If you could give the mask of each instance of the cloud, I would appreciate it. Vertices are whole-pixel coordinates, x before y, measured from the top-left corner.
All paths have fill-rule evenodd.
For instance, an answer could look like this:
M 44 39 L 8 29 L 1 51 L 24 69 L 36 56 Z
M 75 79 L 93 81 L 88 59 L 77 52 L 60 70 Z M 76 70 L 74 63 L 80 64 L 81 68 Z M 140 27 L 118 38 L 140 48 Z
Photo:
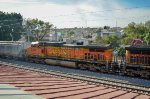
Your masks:
M 44 0 L 47 1 L 52 2 L 57 4 L 70 5 L 74 5 L 83 3 L 87 1 L 88 0 L 52 0 L 48 1 L 50 0 Z
M 1 3 L 7 3 L 20 4 L 36 4 L 41 3 L 39 4 L 50 3 L 56 4 L 67 5 L 73 5 L 80 4 L 86 2 L 86 0 L 3 0 L 1 1 L 0 2 Z
M 1 0 L 0 3 L 0 10 L 8 12 L 15 12 L 20 13 L 22 14 L 24 18 L 38 18 L 42 20 L 51 22 L 52 23 L 59 28 L 70 27 L 97 27 L 107 25 L 112 26 L 116 26 L 116 20 L 117 22 L 117 26 L 125 27 L 127 24 L 133 21 L 138 22 L 144 22 L 144 21 L 149 19 L 150 17 L 149 8 L 125 9 L 126 8 L 130 8 L 119 1 L 122 1 L 120 0 L 41 0 L 14 0 Z
M 17 0 L 1 0 L 0 3 L 1 4 L 34 4 L 41 3 L 41 2 L 30 0 L 32 1 L 26 0 L 27 1 Z

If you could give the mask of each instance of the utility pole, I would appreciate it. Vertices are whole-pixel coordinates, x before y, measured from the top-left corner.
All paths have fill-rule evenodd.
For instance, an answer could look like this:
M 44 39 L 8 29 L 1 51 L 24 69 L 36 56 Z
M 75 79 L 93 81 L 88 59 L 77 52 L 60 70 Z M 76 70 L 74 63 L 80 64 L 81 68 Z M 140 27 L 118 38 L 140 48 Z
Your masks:
M 57 42 L 57 28 L 56 26 L 54 32 L 55 30 L 55 42 Z
M 2 34 L 2 38 L 0 38 L 2 41 L 4 37 L 3 38 L 3 33 L 0 34 Z M 1 27 L 3 26 L 0 26 L 0 29 L 2 32 Z
M 117 19 L 116 22 L 116 33 L 118 31 L 117 24 Z
M 26 29 L 27 33 L 25 34 L 27 37 L 27 42 L 30 42 L 30 37 L 31 31 L 31 27 L 30 26 Z M 27 22 L 26 19 L 24 19 L 22 24 L 24 27 L 25 29 L 26 27 Z
M 13 35 L 12 35 L 14 30 L 12 28 L 12 33 L 11 31 L 10 35 L 12 39 L 13 42 Z
M 30 37 L 31 31 L 31 27 L 30 27 L 26 30 L 28 31 L 27 34 L 27 41 L 30 42 Z

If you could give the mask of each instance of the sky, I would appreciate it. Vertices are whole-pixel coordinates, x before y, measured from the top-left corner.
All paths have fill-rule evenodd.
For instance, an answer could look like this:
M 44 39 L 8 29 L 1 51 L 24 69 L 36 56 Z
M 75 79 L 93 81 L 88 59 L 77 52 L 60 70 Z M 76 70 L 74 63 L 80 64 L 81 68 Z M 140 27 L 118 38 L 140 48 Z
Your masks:
M 0 11 L 21 13 L 24 19 L 31 18 L 37 18 L 44 21 L 49 22 L 58 28 L 64 28 L 83 27 L 102 27 L 106 25 L 113 27 L 123 27 L 127 26 L 129 22 L 143 23 L 148 20 L 150 20 L 150 0 L 0 0 Z

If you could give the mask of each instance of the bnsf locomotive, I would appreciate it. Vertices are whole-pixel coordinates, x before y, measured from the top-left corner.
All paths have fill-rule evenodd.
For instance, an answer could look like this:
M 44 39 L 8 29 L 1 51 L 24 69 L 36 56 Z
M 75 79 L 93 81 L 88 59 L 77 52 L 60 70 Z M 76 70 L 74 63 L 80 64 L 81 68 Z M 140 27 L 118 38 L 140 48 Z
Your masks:
M 9 42 L 7 43 L 0 42 L 0 53 L 1 57 L 11 57 L 27 59 L 29 61 L 43 63 L 54 65 L 64 66 L 69 67 L 75 68 L 88 69 L 93 71 L 97 71 L 111 73 L 118 73 L 116 72 L 133 76 L 140 76 L 146 78 L 150 78 L 150 46 L 146 46 L 142 45 L 138 46 L 129 46 L 125 47 L 126 49 L 126 60 L 124 64 L 121 63 L 121 64 L 114 60 L 113 52 L 112 48 L 108 45 L 89 45 L 85 46 L 81 45 L 74 45 L 61 43 L 55 42 L 40 42 L 32 44 L 29 47 L 29 44 L 15 42 L 13 44 Z M 17 53 L 18 51 L 18 54 L 13 55 L 14 51 Z M 11 46 L 12 47 L 14 48 L 12 50 Z
M 147 78 L 150 78 L 150 46 L 146 45 L 133 45 L 135 46 L 130 46 L 126 47 L 126 73 L 129 75 L 135 76 L 139 76 Z
M 30 59 L 31 60 L 39 61 L 44 61 L 48 64 L 59 65 L 78 68 L 83 68 L 91 70 L 95 70 L 98 69 L 102 71 L 107 71 L 109 70 L 108 63 L 109 65 L 112 61 L 112 50 L 109 46 L 105 45 L 106 46 L 98 45 L 100 46 L 93 45 L 83 46 L 67 44 L 59 43 L 45 43 L 42 42 L 37 44 L 31 45 L 31 47 L 27 49 L 27 54 Z

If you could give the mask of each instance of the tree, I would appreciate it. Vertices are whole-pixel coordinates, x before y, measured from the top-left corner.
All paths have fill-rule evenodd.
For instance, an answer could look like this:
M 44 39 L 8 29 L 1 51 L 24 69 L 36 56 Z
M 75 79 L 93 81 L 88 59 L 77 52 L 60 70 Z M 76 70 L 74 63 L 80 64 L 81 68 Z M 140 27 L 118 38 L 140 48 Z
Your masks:
M 130 45 L 133 39 L 134 37 L 135 39 L 135 35 L 133 34 L 128 34 L 130 35 L 125 34 L 121 40 L 121 44 L 124 45 Z
M 150 29 L 150 20 L 149 20 L 145 22 L 145 26 Z
M 135 25 L 137 25 L 133 22 L 131 23 L 129 23 L 127 27 L 124 28 L 124 33 L 125 31 L 126 36 L 133 34 L 136 35 L 136 29 Z
M 95 40 L 96 43 L 106 44 L 110 44 L 113 48 L 118 47 L 120 43 L 120 40 L 118 36 L 116 35 L 111 35 L 105 38 L 102 38 L 102 37 L 98 35 Z
M 96 35 L 95 42 L 98 43 L 103 43 L 103 41 L 102 37 L 98 35 L 97 37 Z
M 95 31 L 97 32 L 101 32 L 103 28 L 101 27 L 100 27 Z
M 139 38 L 145 42 L 145 43 L 149 44 L 149 39 L 150 25 L 150 20 L 146 22 L 145 23 L 144 25 L 143 23 L 137 24 L 133 22 L 128 24 L 128 25 L 124 30 L 125 34 L 122 39 L 121 42 L 123 44 L 131 44 L 131 41 L 135 38 Z
M 30 37 L 31 41 L 41 41 L 45 35 L 46 35 L 51 32 L 49 31 L 51 30 L 53 25 L 48 22 L 45 22 L 41 20 L 35 19 L 27 19 L 25 22 L 24 28 L 25 32 L 30 32 Z
M 110 26 L 104 26 L 104 29 L 110 29 Z
M 145 41 L 147 45 L 150 45 L 150 31 L 145 33 L 144 41 Z
M 112 47 L 115 48 L 113 47 L 118 47 L 119 46 L 119 42 L 120 42 L 118 37 L 116 35 L 112 35 L 110 36 L 109 36 L 103 40 L 103 43 L 106 44 L 111 44 Z
M 67 34 L 69 38 L 70 36 L 70 38 L 75 35 L 75 32 L 74 31 L 69 31 Z
M 22 23 L 23 19 L 21 15 L 21 14 L 14 13 L 10 13 L 2 12 L 0 10 L 0 40 L 5 41 L 15 40 L 15 41 L 19 40 L 22 34 L 22 28 L 23 30 L 22 26 Z
M 147 45 L 150 45 L 150 21 L 149 19 L 146 23 L 145 21 L 146 32 L 145 30 L 144 36 L 145 37 L 143 37 L 145 42 L 146 42 Z
M 121 62 L 124 61 L 126 51 L 125 48 L 121 47 L 118 49 L 118 56 L 121 57 Z

